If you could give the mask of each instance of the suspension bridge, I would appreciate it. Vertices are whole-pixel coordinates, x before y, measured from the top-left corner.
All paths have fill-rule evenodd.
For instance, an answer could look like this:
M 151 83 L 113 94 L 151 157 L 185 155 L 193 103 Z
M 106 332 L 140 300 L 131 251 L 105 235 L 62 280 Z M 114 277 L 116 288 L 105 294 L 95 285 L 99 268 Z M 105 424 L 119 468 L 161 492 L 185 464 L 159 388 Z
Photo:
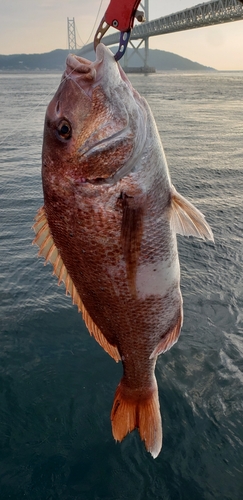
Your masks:
M 148 50 L 149 38 L 155 36 L 204 27 L 243 20 L 243 3 L 238 0 L 215 0 L 200 4 L 190 8 L 185 9 L 175 13 L 149 21 L 149 15 L 148 0 L 144 0 L 143 4 L 140 4 L 144 10 L 147 21 L 137 25 L 133 28 L 130 39 L 130 44 L 136 52 L 143 43 L 145 48 L 143 60 L 144 64 L 143 68 L 146 73 L 148 68 Z M 120 33 L 119 32 L 103 37 L 102 42 L 108 46 L 119 43 Z M 79 50 L 79 55 L 84 55 L 93 50 L 93 43 L 89 43 Z M 73 41 L 75 36 L 75 26 L 73 21 L 73 26 L 70 32 Z M 125 52 L 124 61 L 124 65 L 127 69 L 128 65 L 127 55 Z M 139 41 L 137 46 L 133 45 L 133 41 Z M 69 47 L 69 49 L 75 49 L 76 47 Z

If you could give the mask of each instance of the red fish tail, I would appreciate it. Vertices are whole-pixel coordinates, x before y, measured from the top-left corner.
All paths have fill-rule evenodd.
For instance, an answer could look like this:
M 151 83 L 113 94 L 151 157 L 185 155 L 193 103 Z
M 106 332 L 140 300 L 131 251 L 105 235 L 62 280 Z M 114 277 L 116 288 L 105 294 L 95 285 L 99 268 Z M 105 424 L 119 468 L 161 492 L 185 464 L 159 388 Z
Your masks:
M 131 432 L 137 427 L 141 438 L 145 443 L 146 449 L 152 454 L 153 458 L 157 458 L 162 446 L 162 424 L 159 405 L 158 391 L 156 379 L 152 390 L 147 391 L 147 393 L 143 393 L 139 396 L 137 392 L 128 389 L 122 379 L 116 390 L 111 416 L 112 428 L 113 435 L 115 440 L 120 442 L 130 432 Z

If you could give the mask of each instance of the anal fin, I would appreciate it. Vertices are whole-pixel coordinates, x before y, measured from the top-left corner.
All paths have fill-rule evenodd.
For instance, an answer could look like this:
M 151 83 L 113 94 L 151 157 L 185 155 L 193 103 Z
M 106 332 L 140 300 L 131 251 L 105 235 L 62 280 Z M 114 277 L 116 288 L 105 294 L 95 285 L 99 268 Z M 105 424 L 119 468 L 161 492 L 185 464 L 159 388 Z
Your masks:
M 38 212 L 35 218 L 35 222 L 33 228 L 36 234 L 33 244 L 35 244 L 40 248 L 38 255 L 45 258 L 45 264 L 49 261 L 53 266 L 53 273 L 58 277 L 58 286 L 63 281 L 66 288 L 66 294 L 70 294 L 72 298 L 73 304 L 77 305 L 79 313 L 81 311 L 86 326 L 90 333 L 107 353 L 117 362 L 121 359 L 117 347 L 110 344 L 106 339 L 103 334 L 94 322 L 85 308 L 76 288 L 68 272 L 52 236 L 46 216 L 44 207 L 41 207 Z
M 150 359 L 157 358 L 160 354 L 164 353 L 170 349 L 177 341 L 179 337 L 183 320 L 183 314 L 181 309 L 175 325 L 176 326 L 174 326 L 168 330 L 150 356 Z

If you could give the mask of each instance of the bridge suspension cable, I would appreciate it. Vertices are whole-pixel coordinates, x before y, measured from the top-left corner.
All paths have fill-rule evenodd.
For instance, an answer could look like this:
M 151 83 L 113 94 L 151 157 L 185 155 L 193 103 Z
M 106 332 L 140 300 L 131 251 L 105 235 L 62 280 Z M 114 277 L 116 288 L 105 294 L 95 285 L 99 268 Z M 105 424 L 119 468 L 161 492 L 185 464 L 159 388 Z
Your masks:
M 179 12 L 137 25 L 133 29 L 130 39 L 132 40 L 145 39 L 149 37 L 197 28 L 231 22 L 239 20 L 243 20 L 243 4 L 236 0 L 216 0 L 200 4 L 194 7 L 188 8 Z M 106 36 L 101 40 L 107 45 L 112 45 L 119 42 L 119 33 Z M 82 49 L 81 54 L 86 53 L 93 50 L 93 44 L 88 44 Z
M 171 33 L 177 31 L 182 31 L 190 29 L 202 27 L 230 22 L 243 19 L 243 5 L 237 0 L 215 0 L 195 6 L 167 16 L 159 18 L 143 25 L 139 25 L 134 28 L 135 33 L 131 34 L 137 37 L 146 36 L 153 36 L 161 34 Z

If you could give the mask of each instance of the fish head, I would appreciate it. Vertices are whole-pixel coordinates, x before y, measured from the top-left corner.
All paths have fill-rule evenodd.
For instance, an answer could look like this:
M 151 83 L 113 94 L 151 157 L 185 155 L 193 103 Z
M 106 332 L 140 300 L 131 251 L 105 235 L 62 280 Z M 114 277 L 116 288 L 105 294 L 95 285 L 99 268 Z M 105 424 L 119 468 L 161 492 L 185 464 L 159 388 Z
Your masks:
M 92 62 L 75 55 L 69 55 L 66 62 L 66 68 L 59 87 L 47 109 L 45 121 L 43 147 L 43 166 L 42 171 L 44 188 L 51 183 L 57 185 L 60 181 L 73 184 L 96 183 L 114 183 L 130 172 L 136 159 L 142 152 L 146 136 L 146 112 L 143 100 L 134 89 L 109 49 L 102 44 L 98 44 L 96 55 L 96 61 Z

